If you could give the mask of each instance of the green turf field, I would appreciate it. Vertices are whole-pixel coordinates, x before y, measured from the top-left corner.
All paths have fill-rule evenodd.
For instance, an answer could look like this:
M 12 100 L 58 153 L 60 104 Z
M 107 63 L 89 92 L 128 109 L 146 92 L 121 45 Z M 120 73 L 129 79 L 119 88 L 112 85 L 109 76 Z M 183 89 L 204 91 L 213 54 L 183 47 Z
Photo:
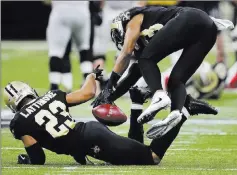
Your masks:
M 237 93 L 225 92 L 219 101 L 208 101 L 220 109 L 220 113 L 216 116 L 208 116 L 202 115 L 198 116 L 194 116 L 184 124 L 177 138 L 166 154 L 163 160 L 159 166 L 105 166 L 101 165 L 87 166 L 81 166 L 74 162 L 72 158 L 68 156 L 57 155 L 46 150 L 46 162 L 45 166 L 16 165 L 17 155 L 25 152 L 20 141 L 14 140 L 8 128 L 1 129 L 1 160 L 2 174 L 16 175 L 21 174 L 25 175 L 32 174 L 32 175 L 39 174 L 59 174 L 63 175 L 74 174 L 104 174 L 133 175 L 168 174 L 181 175 L 188 174 L 190 175 L 201 174 L 205 175 L 214 174 L 218 175 L 227 174 L 237 175 L 237 111 L 236 107 L 237 103 Z M 15 49 L 3 49 L 1 54 L 2 58 L 2 67 L 1 71 L 2 78 L 1 82 L 3 87 L 8 81 L 17 80 L 26 81 L 34 87 L 39 90 L 40 94 L 44 93 L 49 88 L 48 79 L 48 60 L 46 51 L 32 50 L 26 51 Z M 94 120 L 91 113 L 91 109 L 89 102 L 80 106 L 70 109 L 73 117 L 77 119 L 83 119 Z M 72 65 L 73 65 L 74 89 L 80 86 L 81 78 L 78 63 L 75 53 L 73 54 Z M 125 98 L 121 98 L 115 103 L 123 109 L 128 116 L 129 112 L 130 101 Z M 121 126 L 111 129 L 117 133 L 126 136 L 129 124 L 128 122 Z M 115 53 L 108 53 L 110 60 L 107 64 L 107 70 L 110 71 L 113 63 L 112 58 L 114 54 Z M 157 115 L 156 120 L 164 118 L 167 114 L 167 110 Z M 163 70 L 168 67 L 169 62 L 166 58 L 161 64 Z M 207 59 L 213 63 L 215 58 L 212 52 Z M 233 58 L 233 54 L 229 53 L 230 63 L 231 65 Z M 145 139 L 146 143 L 149 144 L 151 140 Z M 144 128 L 146 129 L 150 126 L 147 124 Z M 96 163 L 101 163 L 96 161 L 92 159 Z

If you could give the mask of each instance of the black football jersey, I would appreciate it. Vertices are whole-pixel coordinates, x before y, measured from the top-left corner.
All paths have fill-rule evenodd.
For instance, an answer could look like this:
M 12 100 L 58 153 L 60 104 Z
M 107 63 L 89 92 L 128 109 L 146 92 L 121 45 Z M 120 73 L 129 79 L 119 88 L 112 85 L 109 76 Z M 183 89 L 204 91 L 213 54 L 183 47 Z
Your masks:
M 29 135 L 36 139 L 39 144 L 43 147 L 59 154 L 71 154 L 78 141 L 78 136 L 74 129 L 75 125 L 76 125 L 75 121 L 71 118 L 66 100 L 66 93 L 59 90 L 55 91 L 49 91 L 44 95 L 32 101 L 28 104 L 23 107 L 20 111 L 16 113 L 10 124 L 10 129 L 12 133 L 16 139 L 21 139 L 21 137 L 25 135 Z
M 181 4 L 182 6 L 195 8 L 200 9 L 208 13 L 210 11 L 214 8 L 218 8 L 220 1 L 183 1 Z
M 129 19 L 131 19 L 135 16 L 139 14 L 143 14 L 144 15 L 143 22 L 141 26 L 141 33 L 135 47 L 135 54 L 137 53 L 141 53 L 144 48 L 149 42 L 156 32 L 160 30 L 168 21 L 175 17 L 177 13 L 183 9 L 182 7 L 178 7 L 174 6 L 166 8 L 165 7 L 157 6 L 148 6 L 146 7 L 135 7 L 125 12 L 124 11 L 125 16 L 129 16 Z M 121 22 L 123 23 L 124 31 L 125 31 L 126 25 L 129 21 L 130 20 L 125 20 Z

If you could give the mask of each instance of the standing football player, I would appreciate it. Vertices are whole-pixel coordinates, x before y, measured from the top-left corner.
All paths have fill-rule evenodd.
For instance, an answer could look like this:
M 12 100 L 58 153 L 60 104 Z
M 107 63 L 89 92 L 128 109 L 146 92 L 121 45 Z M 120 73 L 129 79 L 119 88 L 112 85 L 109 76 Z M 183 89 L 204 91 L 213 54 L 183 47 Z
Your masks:
M 171 105 L 171 112 L 165 120 L 152 126 L 152 127 L 148 132 L 161 127 L 155 134 L 155 136 L 159 136 L 163 135 L 178 124 L 182 118 L 181 110 L 185 102 L 186 94 L 185 84 L 187 81 L 198 68 L 207 54 L 215 43 L 218 29 L 223 28 L 223 23 L 225 23 L 224 28 L 231 27 L 233 24 L 229 21 L 216 20 L 215 18 L 211 18 L 203 11 L 193 8 L 172 7 L 168 8 L 160 7 L 135 7 L 121 14 L 113 20 L 111 32 L 111 36 L 118 49 L 122 50 L 117 60 L 105 91 L 112 92 L 114 87 L 128 65 L 130 56 L 133 52 L 138 59 L 138 64 L 143 76 L 149 87 L 154 94 L 150 106 L 138 117 L 138 122 L 143 123 L 147 122 L 153 119 L 157 112 Z M 171 53 L 181 49 L 184 49 L 182 54 L 171 73 L 168 84 L 168 91 L 171 96 L 171 100 L 166 91 L 162 90 L 161 79 L 161 74 L 157 64 L 158 62 Z
M 48 92 L 42 96 L 38 96 L 35 90 L 25 83 L 18 81 L 10 82 L 4 89 L 4 100 L 6 104 L 15 114 L 10 124 L 10 129 L 15 138 L 23 142 L 27 155 L 21 153 L 18 157 L 18 164 L 38 164 L 43 165 L 46 159 L 43 147 L 58 154 L 63 154 L 72 156 L 78 162 L 82 164 L 86 164 L 85 156 L 89 155 L 97 159 L 105 161 L 115 165 L 156 165 L 161 161 L 167 150 L 179 132 L 182 125 L 188 116 L 182 115 L 182 118 L 178 125 L 161 137 L 153 139 L 149 146 L 145 145 L 134 140 L 117 135 L 111 131 L 104 125 L 98 122 L 89 122 L 85 123 L 81 122 L 76 123 L 71 117 L 69 113 L 69 107 L 81 104 L 89 100 L 95 96 L 96 90 L 96 80 L 100 80 L 101 76 L 102 70 L 96 68 L 93 73 L 88 75 L 82 89 L 67 94 L 59 90 L 53 90 Z
M 91 29 L 89 5 L 89 1 L 52 1 L 52 10 L 50 14 L 49 21 L 47 29 L 47 39 L 49 50 L 49 66 L 50 70 L 49 74 L 50 90 L 58 89 L 61 83 L 65 87 L 66 91 L 72 91 L 72 81 L 71 67 L 70 63 L 69 54 L 71 50 L 71 40 L 76 43 L 76 47 L 80 55 L 80 59 L 81 63 L 80 66 L 81 70 L 85 78 L 93 69 L 92 62 L 90 50 L 90 34 Z

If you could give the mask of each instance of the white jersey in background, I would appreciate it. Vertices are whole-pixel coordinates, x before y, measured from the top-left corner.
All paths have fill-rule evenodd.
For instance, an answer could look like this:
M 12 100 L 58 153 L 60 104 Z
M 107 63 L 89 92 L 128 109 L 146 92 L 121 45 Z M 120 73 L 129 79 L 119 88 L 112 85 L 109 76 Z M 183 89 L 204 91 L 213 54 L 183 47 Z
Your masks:
M 49 19 L 46 36 L 47 36 L 48 47 L 49 49 L 48 53 L 50 60 L 51 64 L 52 59 L 58 58 L 63 59 L 65 55 L 67 47 L 71 39 L 75 45 L 77 50 L 81 53 L 81 51 L 85 52 L 85 49 L 87 52 L 90 48 L 91 24 L 90 18 L 89 1 L 51 1 L 52 8 Z M 61 84 L 65 87 L 67 91 L 71 91 L 73 83 L 72 82 L 72 76 L 70 68 L 66 67 L 65 64 L 61 65 L 61 60 L 55 60 L 59 63 L 53 63 L 57 66 L 50 65 L 49 79 L 50 85 L 51 83 L 51 88 L 55 86 Z M 84 74 L 91 73 L 93 69 L 92 63 L 86 60 L 80 64 L 81 72 Z M 65 68 L 67 70 L 61 70 Z
M 133 1 L 105 1 L 105 5 L 103 9 L 103 24 L 102 22 L 101 26 L 96 26 L 95 29 L 95 36 L 94 40 L 93 51 L 95 56 L 101 55 L 105 55 L 105 54 L 108 49 L 113 50 L 117 50 L 113 43 L 111 42 L 110 33 L 110 26 L 113 19 L 120 13 L 133 7 L 136 3 Z
M 56 56 L 62 58 L 65 52 L 66 47 L 71 37 L 75 43 L 78 50 L 89 50 L 90 32 L 90 22 L 89 1 L 52 1 L 52 8 L 47 29 L 47 39 L 49 47 L 49 56 Z

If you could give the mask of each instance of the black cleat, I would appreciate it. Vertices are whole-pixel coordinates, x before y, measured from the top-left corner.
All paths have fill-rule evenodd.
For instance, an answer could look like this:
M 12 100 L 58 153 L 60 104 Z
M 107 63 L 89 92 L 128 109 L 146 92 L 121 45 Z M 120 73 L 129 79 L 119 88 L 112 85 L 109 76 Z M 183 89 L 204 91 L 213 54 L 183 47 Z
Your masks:
M 132 102 L 135 103 L 141 104 L 145 103 L 147 99 L 152 97 L 153 94 L 152 93 L 148 87 L 142 87 L 134 86 L 136 87 L 131 87 L 129 90 L 130 97 Z
M 218 110 L 214 107 L 213 107 L 206 102 L 204 102 L 204 101 L 192 98 L 191 95 L 187 95 L 186 100 L 184 106 L 186 108 L 190 115 L 207 114 L 211 114 L 216 115 L 218 114 Z

